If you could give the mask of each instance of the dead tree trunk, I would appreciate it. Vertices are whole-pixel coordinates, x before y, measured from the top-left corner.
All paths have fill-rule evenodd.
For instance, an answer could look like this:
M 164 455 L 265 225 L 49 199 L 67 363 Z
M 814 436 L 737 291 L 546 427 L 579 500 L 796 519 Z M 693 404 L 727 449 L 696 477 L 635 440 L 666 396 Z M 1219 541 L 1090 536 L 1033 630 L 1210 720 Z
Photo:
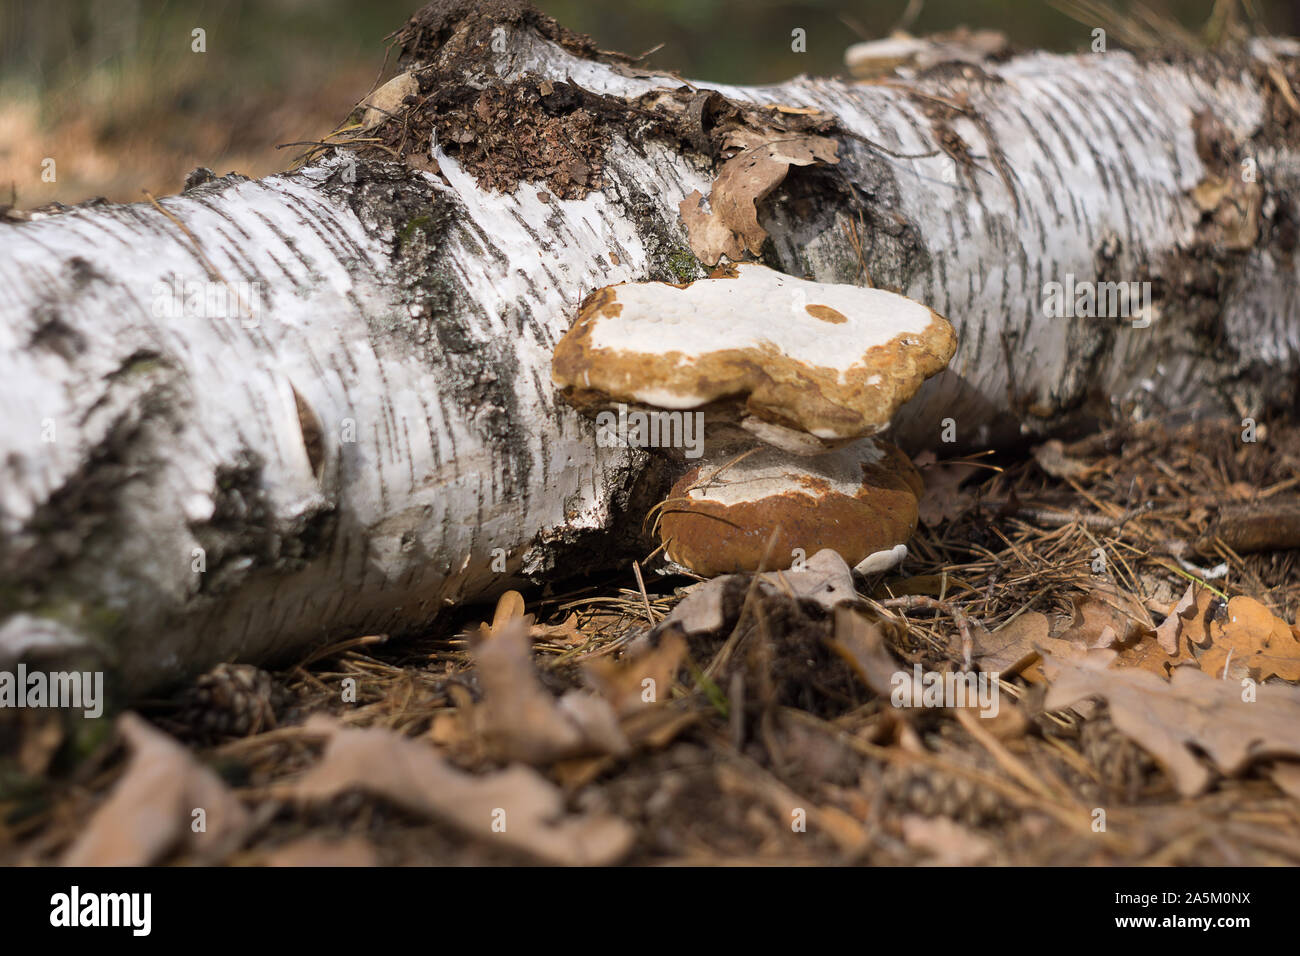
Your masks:
M 759 205 L 769 265 L 824 281 L 872 282 L 922 301 L 951 318 L 961 338 L 957 359 L 899 417 L 902 443 L 938 445 L 948 418 L 960 445 L 1003 444 L 1067 427 L 1110 403 L 1126 414 L 1195 404 L 1258 417 L 1295 397 L 1300 331 L 1295 251 L 1300 173 L 1295 47 L 1280 41 L 1202 59 L 1031 55 L 868 84 L 804 78 L 766 88 L 707 87 L 621 64 L 532 11 L 495 3 L 493 16 L 445 4 L 425 8 L 406 29 L 403 68 L 419 70 L 420 92 L 378 138 L 407 162 L 337 152 L 294 173 L 254 182 L 231 176 L 153 204 L 88 206 L 0 231 L 0 663 L 59 650 L 95 654 L 137 692 L 228 659 L 263 660 L 334 637 L 417 628 L 454 603 L 487 596 L 526 579 L 612 563 L 663 486 L 659 461 L 641 451 L 598 448 L 591 425 L 558 402 L 549 377 L 550 352 L 587 292 L 610 282 L 700 277 L 678 206 L 695 189 L 707 196 L 718 164 L 709 118 L 757 105 L 829 114 L 840 163 L 795 170 Z M 1141 317 L 1047 317 L 1049 283 L 1150 282 L 1151 309 Z M 514 149 L 483 150 L 488 128 L 507 131 Z

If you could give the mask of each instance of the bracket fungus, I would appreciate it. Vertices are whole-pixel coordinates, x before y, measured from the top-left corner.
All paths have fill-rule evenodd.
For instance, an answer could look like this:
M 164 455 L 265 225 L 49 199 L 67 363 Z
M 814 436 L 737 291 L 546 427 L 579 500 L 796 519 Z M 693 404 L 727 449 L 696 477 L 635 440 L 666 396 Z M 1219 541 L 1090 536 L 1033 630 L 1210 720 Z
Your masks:
M 914 531 L 922 485 L 919 474 L 899 448 L 878 439 L 866 439 L 817 457 L 800 456 L 763 446 L 693 466 L 672 488 L 659 516 L 659 530 L 668 559 L 705 576 L 789 566 L 792 556 L 832 549 L 851 565 L 867 564 L 862 570 L 885 570 L 907 554 L 899 551 Z
M 946 319 L 919 303 L 883 290 L 806 281 L 754 264 L 742 264 L 691 284 L 630 283 L 600 288 L 585 299 L 576 322 L 556 346 L 551 372 L 567 401 L 588 414 L 599 415 L 620 404 L 653 410 L 647 414 L 699 413 L 709 428 L 705 455 L 675 484 L 658 522 L 668 558 L 704 576 L 787 565 L 791 555 L 831 548 L 863 570 L 881 570 L 901 560 L 916 522 L 921 480 L 902 451 L 875 437 L 928 377 L 944 369 L 957 348 L 955 333 Z
M 761 440 L 794 453 L 816 454 L 883 429 L 899 406 L 916 392 L 924 379 L 945 368 L 956 348 L 955 333 L 947 320 L 917 302 L 883 290 L 802 280 L 758 265 L 741 264 L 727 277 L 700 280 L 686 285 L 631 283 L 605 287 L 587 297 L 573 326 L 556 346 L 552 374 L 571 404 L 588 409 L 622 401 L 671 410 L 704 409 L 712 421 L 732 421 Z

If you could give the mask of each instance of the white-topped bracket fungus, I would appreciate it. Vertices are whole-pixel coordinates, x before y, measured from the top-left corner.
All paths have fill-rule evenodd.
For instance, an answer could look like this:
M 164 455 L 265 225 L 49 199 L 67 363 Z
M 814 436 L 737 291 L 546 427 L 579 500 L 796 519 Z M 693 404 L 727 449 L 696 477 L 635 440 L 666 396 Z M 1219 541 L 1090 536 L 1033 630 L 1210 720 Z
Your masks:
M 865 439 L 816 457 L 799 456 L 762 446 L 723 458 L 711 458 L 689 470 L 673 487 L 659 514 L 659 532 L 668 559 L 705 576 L 790 567 L 796 554 L 812 555 L 823 549 L 835 550 L 848 563 L 867 573 L 892 567 L 906 555 L 905 544 L 915 529 L 922 484 L 919 474 L 901 450 L 880 439 Z
M 796 556 L 831 548 L 865 573 L 888 569 L 901 561 L 916 523 L 922 480 L 901 450 L 874 437 L 928 377 L 944 368 L 956 349 L 955 333 L 947 320 L 920 304 L 887 291 L 805 281 L 755 265 L 739 265 L 727 275 L 680 286 L 661 283 L 625 284 L 599 289 L 584 301 L 577 321 L 557 346 L 551 371 L 569 403 L 596 415 L 618 403 L 662 411 L 703 413 L 708 430 L 706 455 L 676 483 L 656 518 L 667 558 L 704 576 L 789 567 Z
M 742 264 L 729 277 L 705 279 L 681 286 L 664 283 L 631 283 L 600 288 L 585 300 L 576 323 L 556 346 L 552 374 L 571 404 L 590 411 L 619 402 L 670 410 L 704 410 L 710 424 L 735 423 L 766 443 L 800 454 L 817 454 L 884 429 L 899 406 L 913 395 L 925 379 L 946 367 L 956 348 L 955 333 L 946 319 L 919 303 L 883 290 L 806 281 L 758 265 Z

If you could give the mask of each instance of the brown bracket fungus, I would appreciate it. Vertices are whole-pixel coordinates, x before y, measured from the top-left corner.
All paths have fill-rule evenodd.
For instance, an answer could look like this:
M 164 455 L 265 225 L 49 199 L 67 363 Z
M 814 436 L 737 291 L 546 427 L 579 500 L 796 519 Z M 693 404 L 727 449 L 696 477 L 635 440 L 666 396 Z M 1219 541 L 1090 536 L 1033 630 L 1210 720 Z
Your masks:
M 915 529 L 922 484 L 919 474 L 900 450 L 880 439 L 867 439 L 816 457 L 797 456 L 767 446 L 692 467 L 673 487 L 659 517 L 659 531 L 668 559 L 705 576 L 789 567 L 794 556 L 809 556 L 823 549 L 835 550 L 850 565 L 866 564 L 864 571 L 888 569 L 906 555 L 905 544 Z
M 957 345 L 949 321 L 919 303 L 883 290 L 812 282 L 744 263 L 727 275 L 687 284 L 631 283 L 601 288 L 585 299 L 576 322 L 555 348 L 552 375 L 570 403 L 593 416 L 620 404 L 672 413 L 700 412 L 709 429 L 706 457 L 676 484 L 659 518 L 668 558 L 704 575 L 788 566 L 792 555 L 832 548 L 863 571 L 887 569 L 906 555 L 904 545 L 915 526 L 921 479 L 901 451 L 873 438 L 928 377 L 945 368 Z

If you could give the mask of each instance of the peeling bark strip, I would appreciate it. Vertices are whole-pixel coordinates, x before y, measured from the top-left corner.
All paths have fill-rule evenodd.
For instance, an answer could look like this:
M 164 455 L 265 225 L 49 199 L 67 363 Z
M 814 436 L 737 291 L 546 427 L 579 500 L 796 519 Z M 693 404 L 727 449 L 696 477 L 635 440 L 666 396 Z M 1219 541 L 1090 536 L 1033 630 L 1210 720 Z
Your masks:
M 62 649 L 97 655 L 135 693 L 229 659 L 261 660 L 342 636 L 416 628 L 449 604 L 495 594 L 526 577 L 611 563 L 665 485 L 659 461 L 642 451 L 600 447 L 592 425 L 559 401 L 550 378 L 551 351 L 590 290 L 616 282 L 701 277 L 678 208 L 691 193 L 708 196 L 727 148 L 720 131 L 757 127 L 835 138 L 839 163 L 792 169 L 758 207 L 768 265 L 822 281 L 871 282 L 929 304 L 958 328 L 958 357 L 899 416 L 903 444 L 934 444 L 950 416 L 962 443 L 998 443 L 1065 425 L 1114 395 L 1123 407 L 1227 406 L 1260 417 L 1272 402 L 1294 402 L 1300 340 L 1295 257 L 1300 129 L 1276 83 L 1297 77 L 1296 46 L 1257 43 L 1249 53 L 1197 59 L 1029 55 L 991 64 L 936 67 L 911 80 L 856 84 L 803 78 L 769 88 L 695 87 L 603 54 L 530 9 L 500 0 L 426 7 L 400 35 L 421 90 L 377 134 L 390 150 L 436 173 L 338 151 L 293 174 L 252 182 L 231 175 L 153 204 L 89 206 L 0 231 L 0 661 Z M 1151 322 L 1044 315 L 1046 283 L 1151 282 Z

